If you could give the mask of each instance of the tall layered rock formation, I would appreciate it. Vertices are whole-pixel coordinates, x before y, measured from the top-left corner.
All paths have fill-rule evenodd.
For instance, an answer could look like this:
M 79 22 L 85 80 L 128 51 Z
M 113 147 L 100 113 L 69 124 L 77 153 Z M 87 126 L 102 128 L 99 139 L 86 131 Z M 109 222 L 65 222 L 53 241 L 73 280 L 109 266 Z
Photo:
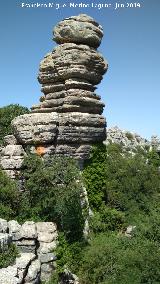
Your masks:
M 51 52 L 46 55 L 40 64 L 38 79 L 42 86 L 41 90 L 43 94 L 40 99 L 40 103 L 32 107 L 32 113 L 19 116 L 11 122 L 18 145 L 22 145 L 24 150 L 27 145 L 31 146 L 31 151 L 44 155 L 63 154 L 74 157 L 81 162 L 89 158 L 90 148 L 93 143 L 105 140 L 106 136 L 106 124 L 105 119 L 102 115 L 104 104 L 99 96 L 95 93 L 96 85 L 100 83 L 105 72 L 107 71 L 108 65 L 101 54 L 97 50 L 103 36 L 102 27 L 92 18 L 83 14 L 68 18 L 58 23 L 53 32 L 55 42 L 59 45 Z

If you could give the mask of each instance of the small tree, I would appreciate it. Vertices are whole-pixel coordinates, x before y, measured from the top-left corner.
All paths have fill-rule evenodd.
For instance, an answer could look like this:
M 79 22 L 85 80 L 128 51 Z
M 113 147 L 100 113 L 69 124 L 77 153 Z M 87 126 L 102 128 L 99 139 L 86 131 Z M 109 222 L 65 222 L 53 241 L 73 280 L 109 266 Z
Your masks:
M 158 154 L 158 152 L 154 149 L 152 149 L 152 150 L 148 152 L 148 163 L 154 165 L 156 167 L 160 167 L 160 154 Z
M 18 116 L 29 112 L 29 109 L 25 107 L 21 106 L 17 104 L 13 104 L 0 108 L 0 144 L 3 144 L 3 140 L 4 136 L 11 134 L 12 134 L 11 122 L 14 118 Z
M 24 160 L 22 173 L 25 180 L 25 185 L 26 191 L 22 198 L 23 198 L 22 206 L 20 215 L 22 219 L 30 218 L 36 220 L 38 219 L 48 221 L 55 221 L 57 224 L 60 230 L 64 231 L 66 237 L 72 240 L 78 239 L 82 237 L 84 222 L 82 211 L 80 198 L 82 187 L 80 172 L 74 160 L 63 156 L 61 157 L 55 157 L 51 159 L 43 161 L 41 158 L 35 155 L 30 155 Z
M 13 181 L 0 169 L 0 218 L 8 219 L 15 218 L 17 214 L 18 209 L 19 199 L 20 198 L 17 184 Z

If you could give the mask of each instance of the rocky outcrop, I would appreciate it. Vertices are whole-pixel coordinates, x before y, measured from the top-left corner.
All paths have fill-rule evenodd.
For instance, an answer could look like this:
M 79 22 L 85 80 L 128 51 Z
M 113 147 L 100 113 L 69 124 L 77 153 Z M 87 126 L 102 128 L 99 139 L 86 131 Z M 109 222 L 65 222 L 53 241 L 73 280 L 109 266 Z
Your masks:
M 40 97 L 40 103 L 32 107 L 32 113 L 19 116 L 12 121 L 16 143 L 14 144 L 22 145 L 24 150 L 27 145 L 30 145 L 32 152 L 37 152 L 41 148 L 43 155 L 62 154 L 74 157 L 81 162 L 89 158 L 90 148 L 93 143 L 105 140 L 106 134 L 106 123 L 105 119 L 102 115 L 104 104 L 99 96 L 94 92 L 96 88 L 95 85 L 99 84 L 105 72 L 107 71 L 108 65 L 101 54 L 97 51 L 97 47 L 100 45 L 103 34 L 102 27 L 90 17 L 82 14 L 82 15 L 71 17 L 64 20 L 57 24 L 53 31 L 54 39 L 59 45 L 51 52 L 46 55 L 40 64 L 38 79 L 42 86 L 42 91 L 44 95 Z M 6 169 L 6 167 L 2 160 L 2 167 Z
M 16 174 L 18 174 L 19 171 L 22 165 L 25 154 L 25 151 L 24 151 L 22 146 L 20 145 L 7 145 L 2 151 L 1 153 L 2 157 L 0 161 L 2 169 L 3 169 L 13 178 L 15 178 Z
M 108 129 L 107 130 L 107 138 L 105 142 L 105 144 L 115 143 L 124 146 L 122 147 L 129 150 L 133 150 L 137 147 L 145 148 L 145 147 L 149 148 L 151 145 L 151 144 L 147 139 L 143 138 L 138 134 L 129 131 L 123 130 L 122 130 L 116 126 Z
M 14 265 L 6 268 L 0 269 L 0 284 L 20 284 L 24 283 L 29 284 L 37 284 L 42 283 L 39 281 L 48 281 L 52 274 L 55 269 L 56 256 L 54 252 L 57 246 L 57 237 L 58 237 L 56 225 L 51 222 L 41 222 L 35 223 L 31 221 L 25 222 L 24 224 L 20 225 L 17 221 L 13 220 L 8 222 L 4 219 L 0 219 L 0 252 L 6 251 L 11 243 L 15 244 L 17 247 L 20 255 L 16 259 Z
M 21 144 L 18 145 L 18 142 L 14 135 L 8 135 L 4 137 L 4 141 L 5 143 L 4 147 L 1 148 L 0 155 L 0 165 L 3 170 L 12 178 L 14 179 L 19 174 L 23 161 L 24 157 L 26 154 Z
M 156 136 L 158 135 L 153 135 L 151 138 L 151 144 L 152 148 L 156 149 L 157 152 L 160 153 L 160 137 Z
M 105 142 L 104 140 L 104 144 L 106 144 L 115 143 L 120 145 L 123 146 L 124 149 L 131 150 L 131 151 L 136 149 L 138 147 L 142 148 L 144 150 L 152 150 L 152 149 L 156 150 L 156 152 L 160 153 L 160 139 L 159 137 L 154 135 L 154 136 L 151 137 L 151 140 L 148 140 L 140 136 L 139 134 L 132 132 L 120 129 L 120 128 L 116 126 L 108 129 L 107 130 L 107 138 Z

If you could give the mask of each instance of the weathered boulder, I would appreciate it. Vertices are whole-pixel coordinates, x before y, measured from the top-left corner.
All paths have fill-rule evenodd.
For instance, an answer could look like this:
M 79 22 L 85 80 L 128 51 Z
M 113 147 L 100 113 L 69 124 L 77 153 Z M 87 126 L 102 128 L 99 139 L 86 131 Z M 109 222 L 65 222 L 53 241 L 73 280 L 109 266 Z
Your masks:
M 16 259 L 16 265 L 18 269 L 22 269 L 26 268 L 29 263 L 36 258 L 35 254 L 31 253 L 22 253 L 21 256 Z
M 6 170 L 9 170 L 20 169 L 22 164 L 25 153 L 22 146 L 20 145 L 7 145 L 7 146 L 3 148 L 1 155 L 2 155 L 1 162 L 1 167 Z
M 151 147 L 159 153 L 160 153 L 160 137 L 156 136 L 158 135 L 153 135 L 151 138 Z
M 20 284 L 25 282 L 23 281 L 25 276 L 26 276 L 27 271 L 31 263 L 36 257 L 36 255 L 32 253 L 21 253 L 20 257 L 16 258 L 16 261 L 15 266 L 16 266 L 18 271 L 18 275 L 21 280 Z
M 0 154 L 0 165 L 3 170 L 12 178 L 14 179 L 18 174 L 21 168 L 24 158 L 24 157 L 26 154 L 22 146 L 23 145 L 9 144 L 4 147 L 3 148 Z M 7 143 L 15 143 L 15 141 L 17 141 L 15 137 L 11 137 L 11 141 L 10 139 Z
M 55 240 L 49 243 L 45 242 L 40 242 L 40 247 L 39 245 L 38 251 L 39 255 L 46 254 L 50 252 L 51 251 L 55 250 L 57 246 L 57 242 L 58 244 L 57 240 Z
M 57 234 L 57 229 L 55 225 L 51 222 L 39 222 L 36 224 L 38 239 L 38 240 L 41 244 L 41 242 L 50 243 L 53 241 L 57 240 L 58 235 Z
M 17 143 L 17 141 L 14 135 L 8 135 L 6 136 L 5 136 L 3 140 L 4 140 L 5 145 L 16 145 Z
M 47 263 L 55 261 L 57 258 L 55 255 L 56 254 L 54 254 L 50 252 L 51 253 L 41 254 L 40 257 L 40 262 L 43 263 Z
M 40 277 L 41 264 L 39 260 L 37 259 L 33 261 L 32 261 L 31 265 L 29 267 L 27 274 L 25 278 L 25 283 L 29 283 L 32 282 L 33 284 L 33 281 L 37 281 L 37 283 L 39 283 Z
M 21 238 L 27 239 L 28 238 L 37 238 L 37 231 L 35 222 L 31 221 L 26 221 L 21 227 L 20 232 Z
M 53 32 L 54 38 L 56 42 L 61 44 L 65 42 L 70 42 L 79 44 L 82 43 L 92 47 L 96 48 L 100 45 L 102 37 L 103 37 L 103 32 L 102 28 L 94 19 L 89 16 L 85 14 L 81 14 L 78 16 L 74 16 L 67 18 L 56 25 Z
M 18 276 L 18 271 L 16 266 L 9 266 L 9 267 L 1 269 L 0 270 L 0 284 L 19 284 L 21 283 L 21 279 Z
M 63 273 L 61 274 L 61 278 L 59 284 L 69 284 L 67 283 L 74 284 L 79 284 L 79 278 L 74 274 L 70 271 L 66 269 L 65 269 Z
M 16 138 L 23 144 L 31 144 L 47 143 L 51 143 L 54 141 L 56 134 L 57 127 L 58 115 L 57 113 L 51 113 L 49 114 L 28 114 L 22 115 L 14 119 L 12 122 Z
M 21 231 L 21 226 L 16 220 L 12 220 L 8 222 L 9 233 L 12 235 L 12 238 L 15 242 L 15 240 L 19 240 L 21 238 L 20 229 Z

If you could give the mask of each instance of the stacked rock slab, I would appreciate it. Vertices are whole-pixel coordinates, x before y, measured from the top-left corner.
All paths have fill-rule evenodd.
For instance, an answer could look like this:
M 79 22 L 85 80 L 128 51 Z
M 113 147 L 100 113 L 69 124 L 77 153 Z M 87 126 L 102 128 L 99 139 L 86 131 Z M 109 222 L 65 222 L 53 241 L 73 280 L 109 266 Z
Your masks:
M 37 284 L 48 281 L 53 273 L 56 267 L 56 259 L 55 250 L 57 246 L 58 242 L 57 237 L 58 237 L 57 228 L 55 224 L 51 222 L 41 222 L 35 223 L 31 221 L 27 221 L 21 225 L 16 221 L 12 220 L 8 222 L 4 219 L 0 219 L 0 253 L 6 251 L 9 247 L 11 243 L 17 246 L 19 254 L 16 259 L 12 266 L 5 268 L 0 269 L 0 284 Z
M 23 161 L 24 157 L 26 154 L 22 146 L 23 145 L 17 145 L 18 142 L 14 136 L 15 135 L 8 135 L 4 137 L 5 147 L 2 148 L 0 154 L 0 164 L 1 166 L 10 177 L 14 179 L 19 174 Z
M 32 107 L 32 113 L 20 116 L 13 120 L 12 124 L 14 129 L 15 136 L 19 144 L 25 146 L 30 145 L 34 151 L 39 151 L 43 154 L 62 154 L 74 157 L 81 161 L 88 159 L 91 146 L 94 142 L 99 142 L 105 140 L 106 134 L 106 123 L 104 117 L 101 115 L 103 111 L 104 105 L 99 96 L 95 94 L 95 85 L 99 84 L 108 67 L 107 63 L 97 49 L 101 42 L 103 35 L 102 27 L 93 19 L 87 15 L 81 14 L 81 15 L 68 18 L 58 23 L 53 32 L 55 42 L 59 44 L 54 50 L 46 55 L 40 64 L 38 79 L 42 86 L 42 91 L 44 95 L 40 98 L 40 103 Z

